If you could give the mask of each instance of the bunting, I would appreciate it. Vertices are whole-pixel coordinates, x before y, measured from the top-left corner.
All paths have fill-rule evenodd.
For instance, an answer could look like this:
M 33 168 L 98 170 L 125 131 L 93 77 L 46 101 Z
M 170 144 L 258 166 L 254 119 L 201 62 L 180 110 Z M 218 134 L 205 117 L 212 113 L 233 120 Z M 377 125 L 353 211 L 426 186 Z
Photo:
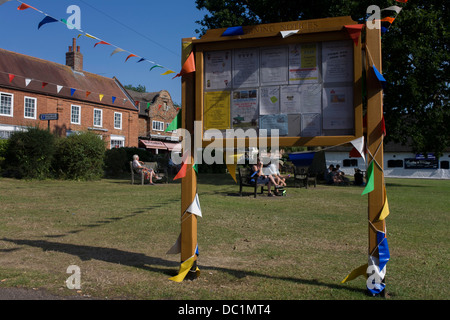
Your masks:
M 185 62 L 184 63 L 181 70 L 173 79 L 190 73 L 195 72 L 195 65 L 194 54 L 192 51 L 189 56 Z
M 362 193 L 362 195 L 368 194 L 374 190 L 374 176 L 373 172 L 374 168 L 374 162 L 372 161 L 369 165 L 368 169 L 367 170 L 367 183 L 365 188 Z
M 286 38 L 293 35 L 297 34 L 299 30 L 288 30 L 286 31 L 280 31 L 280 33 L 282 37 L 282 38 Z
M 221 36 L 230 36 L 243 35 L 244 33 L 243 28 L 242 26 L 239 26 L 235 27 L 230 27 L 225 30 L 222 34 Z
M 172 121 L 167 127 L 164 132 L 172 131 L 182 127 L 182 116 L 181 112 L 183 112 L 180 110 Z M 149 107 L 148 105 L 147 108 Z
M 357 47 L 358 44 L 360 35 L 364 26 L 363 24 L 357 24 L 355 25 L 345 25 L 344 27 L 348 33 L 350 37 L 354 42 Z
M 38 23 L 38 29 L 39 29 L 46 24 L 55 22 L 59 22 L 76 30 L 79 32 L 78 37 L 82 35 L 87 37 L 99 41 L 94 44 L 94 47 L 97 47 L 97 45 L 102 44 L 116 47 L 110 56 L 120 52 L 129 52 L 125 62 L 132 57 L 136 57 L 140 58 L 138 62 L 146 61 L 155 65 L 154 67 L 158 67 L 167 69 L 168 70 L 160 75 L 167 75 L 175 72 L 163 66 L 145 58 L 137 55 L 133 53 L 119 47 L 109 42 L 105 41 L 74 26 L 68 23 L 66 19 L 57 19 L 38 9 L 21 1 L 16 0 L 21 3 L 17 9 L 21 11 L 31 8 L 46 16 Z M 0 0 L 0 5 L 9 1 L 11 0 Z

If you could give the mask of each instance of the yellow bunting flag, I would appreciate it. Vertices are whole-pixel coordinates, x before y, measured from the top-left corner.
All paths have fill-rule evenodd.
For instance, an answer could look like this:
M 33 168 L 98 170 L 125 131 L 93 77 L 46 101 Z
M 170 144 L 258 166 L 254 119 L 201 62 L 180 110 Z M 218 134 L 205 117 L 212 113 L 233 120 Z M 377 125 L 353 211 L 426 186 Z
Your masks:
M 165 72 L 160 75 L 167 75 L 172 73 L 176 73 L 174 71 L 170 70 L 169 70 Z
M 385 201 L 379 217 L 379 220 L 384 220 L 389 214 L 390 213 L 389 208 L 387 196 L 386 189 L 384 186 L 384 197 Z
M 366 264 L 361 266 L 352 271 L 352 272 L 345 277 L 345 279 L 340 282 L 342 283 L 346 283 L 344 282 L 350 281 L 358 277 L 363 275 L 367 277 L 367 273 L 368 263 Z
M 189 271 L 192 267 L 196 259 L 196 254 L 194 254 L 194 255 L 182 263 L 180 267 L 178 275 L 175 276 L 168 279 L 177 282 L 182 282 L 186 276 Z M 197 278 L 199 275 L 200 271 L 198 267 L 196 268 Z
M 99 98 L 101 102 L 104 96 L 103 94 L 99 94 Z

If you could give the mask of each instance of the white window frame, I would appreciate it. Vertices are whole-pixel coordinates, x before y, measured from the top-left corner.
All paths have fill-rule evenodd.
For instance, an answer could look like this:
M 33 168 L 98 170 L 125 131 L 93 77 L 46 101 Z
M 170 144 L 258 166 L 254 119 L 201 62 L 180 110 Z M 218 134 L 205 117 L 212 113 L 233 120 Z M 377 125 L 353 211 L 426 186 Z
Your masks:
M 120 129 L 121 131 L 122 127 L 122 113 L 116 112 L 114 112 L 114 129 Z M 116 116 L 120 116 L 120 122 L 119 126 L 116 126 Z
M 96 127 L 102 127 L 103 121 L 103 111 L 102 109 L 94 108 L 93 111 L 93 126 Z M 99 111 L 100 113 L 100 125 L 96 124 L 96 115 L 95 117 L 96 111 Z
M 25 96 L 24 99 L 24 118 L 31 119 L 36 119 L 37 109 L 37 98 Z M 33 112 L 33 116 L 27 116 L 27 100 L 31 100 L 34 101 Z
M 155 120 L 153 120 L 152 123 L 152 130 L 155 131 L 163 131 L 165 130 L 165 126 L 164 122 Z
M 1 116 L 13 117 L 14 111 L 14 95 L 12 93 L 0 92 L 0 105 L 1 103 L 2 96 L 10 96 L 11 100 L 10 113 L 8 114 L 4 113 L 0 113 L 0 117 Z M 1 111 L 1 107 L 0 109 Z
M 71 114 L 70 123 L 75 124 L 79 124 L 77 125 L 81 124 L 81 106 L 77 105 L 71 105 Z M 77 108 L 78 108 L 78 122 L 75 122 L 73 121 L 74 117 L 73 118 L 74 114 L 74 107 Z
M 110 137 L 110 149 L 116 148 L 125 147 L 125 138 L 124 136 L 112 135 Z

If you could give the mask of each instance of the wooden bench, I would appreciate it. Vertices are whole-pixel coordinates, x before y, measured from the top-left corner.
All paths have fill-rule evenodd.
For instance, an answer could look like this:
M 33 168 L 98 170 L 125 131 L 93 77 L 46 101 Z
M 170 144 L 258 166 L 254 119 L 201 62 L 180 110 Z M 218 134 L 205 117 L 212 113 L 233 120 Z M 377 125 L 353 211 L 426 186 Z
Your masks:
M 295 167 L 294 170 L 294 186 L 296 186 L 308 188 L 308 185 L 313 184 L 315 188 L 317 183 L 316 181 L 316 177 L 310 174 L 308 168 L 309 167 Z
M 264 185 L 260 185 L 256 184 L 256 177 L 254 182 L 250 181 L 249 176 L 250 178 L 251 170 L 248 168 L 238 168 L 239 190 L 240 195 L 242 196 L 242 189 L 244 186 L 247 187 L 252 187 L 253 189 L 254 196 L 256 199 L 258 185 L 259 186 L 261 187 L 261 195 L 264 191 Z
M 160 181 L 165 181 L 165 183 L 168 183 L 169 177 L 167 168 L 161 168 L 158 164 L 157 162 L 144 162 L 143 166 L 149 169 L 153 169 L 156 174 L 163 179 L 159 180 Z M 137 181 L 139 180 L 135 179 L 135 175 L 137 176 L 136 177 L 140 178 L 141 185 L 144 185 L 144 173 L 142 170 L 140 173 L 134 170 L 132 161 L 130 161 L 131 180 L 131 184 L 135 184 L 135 180 Z M 153 182 L 159 181 L 155 179 Z

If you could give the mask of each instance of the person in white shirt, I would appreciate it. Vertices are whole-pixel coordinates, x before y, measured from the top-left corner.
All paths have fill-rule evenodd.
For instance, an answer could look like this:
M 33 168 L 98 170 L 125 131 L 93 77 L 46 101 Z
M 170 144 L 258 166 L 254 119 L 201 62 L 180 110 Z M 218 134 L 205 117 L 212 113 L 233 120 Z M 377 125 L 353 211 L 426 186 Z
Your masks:
M 139 161 L 139 156 L 135 154 L 134 156 L 133 154 L 133 169 L 138 173 L 144 172 L 144 178 L 148 180 L 149 180 L 150 185 L 154 185 L 153 180 L 153 178 L 156 178 L 158 180 L 162 179 L 161 178 L 157 176 L 153 169 L 149 169 L 143 166 L 144 163 L 141 161 Z

